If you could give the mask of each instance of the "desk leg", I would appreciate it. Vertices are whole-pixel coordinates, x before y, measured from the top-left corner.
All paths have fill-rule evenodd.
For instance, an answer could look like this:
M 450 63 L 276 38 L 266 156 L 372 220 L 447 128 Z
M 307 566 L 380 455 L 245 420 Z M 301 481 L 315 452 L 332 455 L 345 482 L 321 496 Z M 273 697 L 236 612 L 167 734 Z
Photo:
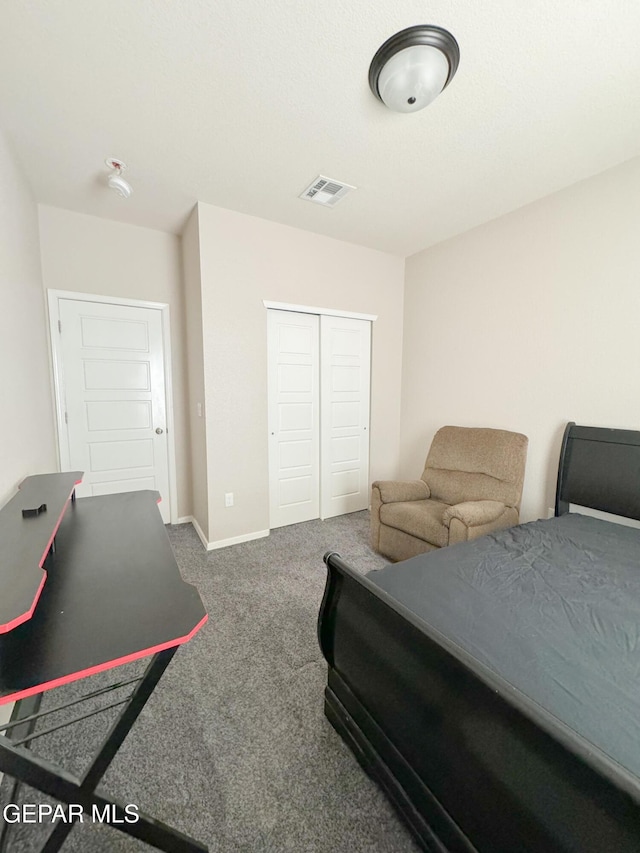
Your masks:
M 81 787 L 87 790 L 93 792 L 136 720 L 176 651 L 177 647 L 156 654 L 152 659 L 140 683 L 134 692 L 130 700 L 116 720 L 91 764 L 82 777 Z M 56 824 L 43 848 L 41 853 L 56 853 L 59 849 L 73 827 L 73 822 Z
M 176 647 L 158 653 L 153 657 L 132 696 L 112 726 L 101 747 L 81 780 L 32 755 L 26 749 L 3 744 L 4 738 L 0 738 L 0 768 L 15 778 L 64 803 L 77 803 L 82 805 L 85 813 L 91 816 L 94 806 L 103 814 L 106 805 L 110 808 L 111 819 L 105 822 L 127 834 L 135 837 L 167 853 L 207 853 L 208 848 L 157 820 L 142 813 L 136 823 L 127 823 L 123 806 L 96 791 L 96 787 L 143 708 L 177 649 Z M 42 849 L 42 853 L 57 853 L 75 824 L 61 822 L 56 824 Z

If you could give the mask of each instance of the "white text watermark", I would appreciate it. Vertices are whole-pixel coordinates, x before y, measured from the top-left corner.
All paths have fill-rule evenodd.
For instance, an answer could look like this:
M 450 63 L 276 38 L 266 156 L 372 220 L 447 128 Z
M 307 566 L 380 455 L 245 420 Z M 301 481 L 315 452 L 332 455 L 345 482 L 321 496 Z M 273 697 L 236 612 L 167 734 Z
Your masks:
M 19 804 L 7 804 L 2 811 L 2 819 L 9 824 L 69 823 L 75 822 L 80 823 L 88 822 L 116 825 L 137 823 L 139 819 L 139 807 L 134 804 L 128 804 L 121 808 L 111 804 L 100 806 L 93 804 L 90 812 L 86 812 L 81 804 L 51 805 L 44 803 L 23 803 Z

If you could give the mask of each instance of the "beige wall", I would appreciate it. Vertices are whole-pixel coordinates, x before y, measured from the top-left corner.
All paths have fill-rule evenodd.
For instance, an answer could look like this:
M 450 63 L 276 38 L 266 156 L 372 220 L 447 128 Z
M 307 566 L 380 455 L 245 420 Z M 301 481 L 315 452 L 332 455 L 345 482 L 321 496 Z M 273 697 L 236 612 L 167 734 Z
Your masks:
M 43 282 L 45 288 L 166 303 L 170 305 L 173 391 L 178 498 L 178 514 L 182 517 L 191 515 L 191 493 L 186 361 L 180 239 L 174 235 L 47 206 L 39 205 Z
M 44 303 L 41 274 L 37 208 L 28 185 L 4 136 L 0 131 L 0 295 L 2 306 L 0 313 L 0 387 L 2 391 L 2 416 L 0 420 L 0 506 L 13 495 L 18 485 L 27 475 L 57 470 Z
M 209 540 L 218 541 L 263 531 L 269 528 L 268 497 L 268 472 L 266 332 L 267 326 L 263 299 L 379 315 L 372 328 L 371 479 L 396 476 L 398 465 L 404 259 L 202 203 L 198 204 L 202 280 L 209 495 Z M 224 508 L 224 493 L 234 492 L 235 507 Z
M 183 274 L 185 297 L 186 335 L 186 349 L 188 366 L 188 406 L 190 425 L 191 468 L 192 478 L 192 513 L 194 520 L 199 527 L 206 542 L 209 538 L 207 457 L 206 436 L 203 338 L 202 304 L 198 210 L 196 205 L 183 231 L 182 239 L 183 249 Z
M 401 446 L 401 470 L 404 477 L 418 476 L 433 433 L 441 424 L 482 425 L 519 430 L 529 435 L 530 443 L 522 516 L 525 521 L 545 514 L 553 502 L 560 439 L 566 421 L 613 427 L 640 429 L 640 157 L 407 259 L 406 267 Z

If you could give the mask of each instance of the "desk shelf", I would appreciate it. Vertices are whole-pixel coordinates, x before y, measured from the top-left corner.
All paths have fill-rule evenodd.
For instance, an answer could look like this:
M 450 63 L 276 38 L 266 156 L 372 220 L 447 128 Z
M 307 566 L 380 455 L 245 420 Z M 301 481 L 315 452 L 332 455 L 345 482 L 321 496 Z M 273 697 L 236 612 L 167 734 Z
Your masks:
M 2 594 L 0 601 L 0 635 L 10 631 L 31 618 L 46 581 L 47 573 L 42 567 L 54 540 L 58 529 L 76 486 L 82 479 L 82 472 L 68 472 L 61 474 L 37 475 L 26 478 L 21 485 L 18 492 L 0 512 L 0 587 Z

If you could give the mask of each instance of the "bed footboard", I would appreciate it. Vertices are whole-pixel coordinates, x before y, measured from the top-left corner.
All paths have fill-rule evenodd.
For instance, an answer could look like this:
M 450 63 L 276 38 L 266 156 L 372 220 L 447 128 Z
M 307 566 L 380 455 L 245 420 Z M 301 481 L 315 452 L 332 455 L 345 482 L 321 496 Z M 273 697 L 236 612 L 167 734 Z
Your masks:
M 433 851 L 520 853 L 601 853 L 605 850 L 627 853 L 640 850 L 640 811 L 636 800 L 584 762 L 562 737 L 557 738 L 536 722 L 535 714 L 520 708 L 518 697 L 490 679 L 463 651 L 454 648 L 414 614 L 333 553 L 324 555 L 329 574 L 318 622 L 319 643 L 329 667 L 324 713 L 367 771 L 385 791 L 423 849 Z

